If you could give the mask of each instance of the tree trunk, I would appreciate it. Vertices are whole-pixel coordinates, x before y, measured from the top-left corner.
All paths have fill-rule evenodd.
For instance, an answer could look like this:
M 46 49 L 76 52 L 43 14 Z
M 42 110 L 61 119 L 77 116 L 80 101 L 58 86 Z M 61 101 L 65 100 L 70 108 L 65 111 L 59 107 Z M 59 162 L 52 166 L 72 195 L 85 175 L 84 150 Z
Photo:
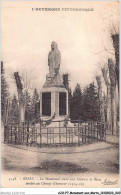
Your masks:
M 111 105 L 112 119 L 112 134 L 116 134 L 117 135 L 118 128 L 117 127 L 117 109 L 116 96 L 116 90 L 112 89 L 110 90 L 113 90 L 113 97 L 111 97 Z
M 119 34 L 114 34 L 110 37 L 112 37 L 114 49 L 115 51 L 115 57 L 116 61 L 115 68 L 116 77 L 117 81 L 118 91 L 119 93 L 119 57 L 120 59 L 119 50 Z
M 107 122 L 111 123 L 111 99 L 110 88 L 111 87 L 107 86 Z
M 111 106 L 111 86 L 110 82 L 108 78 L 108 68 L 105 66 L 106 67 L 102 68 L 102 73 L 105 83 L 107 90 L 107 99 L 106 103 L 107 113 L 107 118 L 108 130 L 112 132 L 112 121 Z
M 20 123 L 23 122 L 25 122 L 25 105 L 23 103 L 19 103 L 19 107 L 20 117 Z
M 18 94 L 19 103 L 20 121 L 19 119 L 20 124 L 25 122 L 25 103 L 22 90 L 23 88 L 20 78 L 17 71 L 16 73 L 15 71 L 14 75 L 16 82 Z
M 105 118 L 104 109 L 104 103 L 102 93 L 102 87 L 101 76 L 96 76 L 96 78 L 98 86 L 98 90 L 100 102 L 100 112 L 101 118 L 101 122 L 105 122 Z
M 108 59 L 108 63 L 109 73 L 111 85 L 111 103 L 112 119 L 112 134 L 116 134 L 116 135 L 118 134 L 118 130 L 117 117 L 117 112 L 118 104 L 117 100 L 116 89 L 117 88 L 116 85 L 116 76 L 115 67 L 113 62 L 112 59 Z

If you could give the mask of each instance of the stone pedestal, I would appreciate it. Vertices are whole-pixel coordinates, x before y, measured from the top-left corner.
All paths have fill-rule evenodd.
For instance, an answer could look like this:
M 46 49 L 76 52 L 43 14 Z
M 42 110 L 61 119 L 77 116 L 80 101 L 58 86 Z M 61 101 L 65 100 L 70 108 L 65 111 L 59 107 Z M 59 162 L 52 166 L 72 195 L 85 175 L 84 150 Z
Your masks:
M 68 92 L 66 88 L 57 86 L 46 86 L 45 88 L 44 86 L 40 93 L 40 118 L 43 120 L 51 120 L 49 119 L 56 120 L 64 120 L 68 115 Z

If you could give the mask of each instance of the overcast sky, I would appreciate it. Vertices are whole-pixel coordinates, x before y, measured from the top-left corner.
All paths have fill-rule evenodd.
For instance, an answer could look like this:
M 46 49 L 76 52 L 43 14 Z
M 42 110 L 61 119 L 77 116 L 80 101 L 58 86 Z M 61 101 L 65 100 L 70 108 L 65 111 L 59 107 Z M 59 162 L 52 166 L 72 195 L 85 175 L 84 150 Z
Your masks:
M 46 79 L 46 75 L 49 71 L 48 66 L 48 55 L 52 41 L 56 41 L 58 45 L 58 49 L 60 50 L 62 60 L 60 68 L 60 73 L 69 73 L 70 85 L 73 89 L 77 82 L 83 87 L 93 81 L 97 72 L 99 73 L 100 66 L 107 62 L 107 59 L 110 57 L 114 59 L 114 55 L 103 50 L 107 49 L 114 54 L 112 42 L 110 35 L 111 31 L 118 28 L 119 16 L 119 2 L 109 2 L 105 1 L 99 2 L 81 2 L 77 1 L 57 2 L 56 1 L 50 2 L 33 1 L 10 2 L 4 1 L 2 4 L 2 59 L 4 66 L 11 93 L 14 93 L 16 88 L 14 80 L 11 79 L 12 73 L 16 71 L 23 72 L 32 72 L 36 79 L 33 79 L 33 85 L 37 87 L 40 92 Z M 94 8 L 94 11 L 87 12 L 81 11 L 63 11 L 58 12 L 46 11 L 33 11 L 31 10 L 36 7 L 40 8 L 44 7 L 53 8 L 51 7 L 60 8 Z

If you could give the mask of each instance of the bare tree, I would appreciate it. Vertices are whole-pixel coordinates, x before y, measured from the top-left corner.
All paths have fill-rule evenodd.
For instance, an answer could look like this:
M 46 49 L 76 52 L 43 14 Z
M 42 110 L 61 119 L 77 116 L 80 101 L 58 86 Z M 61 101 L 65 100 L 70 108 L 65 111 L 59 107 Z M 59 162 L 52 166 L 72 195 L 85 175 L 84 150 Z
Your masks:
M 118 88 L 116 74 L 115 68 L 115 64 L 111 58 L 108 59 L 108 64 L 103 67 L 102 69 L 102 73 L 105 83 L 107 90 L 107 99 L 106 97 L 107 101 L 107 122 L 111 124 L 110 129 L 112 132 L 112 134 L 114 134 L 118 135 L 118 127 L 117 114 L 119 102 L 118 93 Z
M 110 81 L 108 77 L 108 67 L 104 66 L 102 69 L 102 73 L 105 83 L 107 90 L 106 99 L 106 103 L 107 117 L 107 122 L 110 123 L 111 123 L 111 85 Z M 111 127 L 113 126 L 110 126 L 112 132 L 112 128 Z
M 18 72 L 16 72 L 14 73 L 14 77 L 16 81 L 17 90 L 18 94 L 19 105 L 20 117 L 20 123 L 23 122 L 25 122 L 25 112 L 29 114 L 27 108 L 28 97 L 30 94 L 31 96 L 34 88 L 33 84 L 35 79 L 36 79 L 36 76 L 35 76 L 33 71 L 28 71 L 30 72 L 25 71 L 21 73 L 22 76 L 20 77 Z
M 111 36 L 113 41 L 113 45 L 115 52 L 115 57 L 116 61 L 115 68 L 116 76 L 118 88 L 118 92 L 119 90 L 119 33 L 114 33 L 116 34 L 112 34 L 112 36 Z
M 110 77 L 111 89 L 111 104 L 112 120 L 112 128 L 113 132 L 111 133 L 115 133 L 118 134 L 118 130 L 117 119 L 117 111 L 118 105 L 117 96 L 117 92 L 116 88 L 117 90 L 117 86 L 116 75 L 115 66 L 112 60 L 113 59 L 108 59 L 109 76 Z
M 16 82 L 18 94 L 19 105 L 20 119 L 19 123 L 20 121 L 20 123 L 25 121 L 25 108 L 26 106 L 23 93 L 23 86 L 21 82 L 21 79 L 17 71 L 16 73 L 15 71 L 14 75 Z

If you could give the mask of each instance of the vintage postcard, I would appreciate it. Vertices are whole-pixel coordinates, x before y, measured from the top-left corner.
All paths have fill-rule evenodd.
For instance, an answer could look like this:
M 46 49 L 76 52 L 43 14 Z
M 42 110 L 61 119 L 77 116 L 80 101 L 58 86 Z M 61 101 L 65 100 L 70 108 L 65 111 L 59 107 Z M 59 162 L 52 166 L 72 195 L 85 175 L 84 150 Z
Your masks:
M 120 188 L 119 159 L 119 133 L 120 129 L 119 124 L 119 22 L 119 2 L 117 1 L 58 1 L 1 1 L 1 107 L 1 180 L 2 188 Z

